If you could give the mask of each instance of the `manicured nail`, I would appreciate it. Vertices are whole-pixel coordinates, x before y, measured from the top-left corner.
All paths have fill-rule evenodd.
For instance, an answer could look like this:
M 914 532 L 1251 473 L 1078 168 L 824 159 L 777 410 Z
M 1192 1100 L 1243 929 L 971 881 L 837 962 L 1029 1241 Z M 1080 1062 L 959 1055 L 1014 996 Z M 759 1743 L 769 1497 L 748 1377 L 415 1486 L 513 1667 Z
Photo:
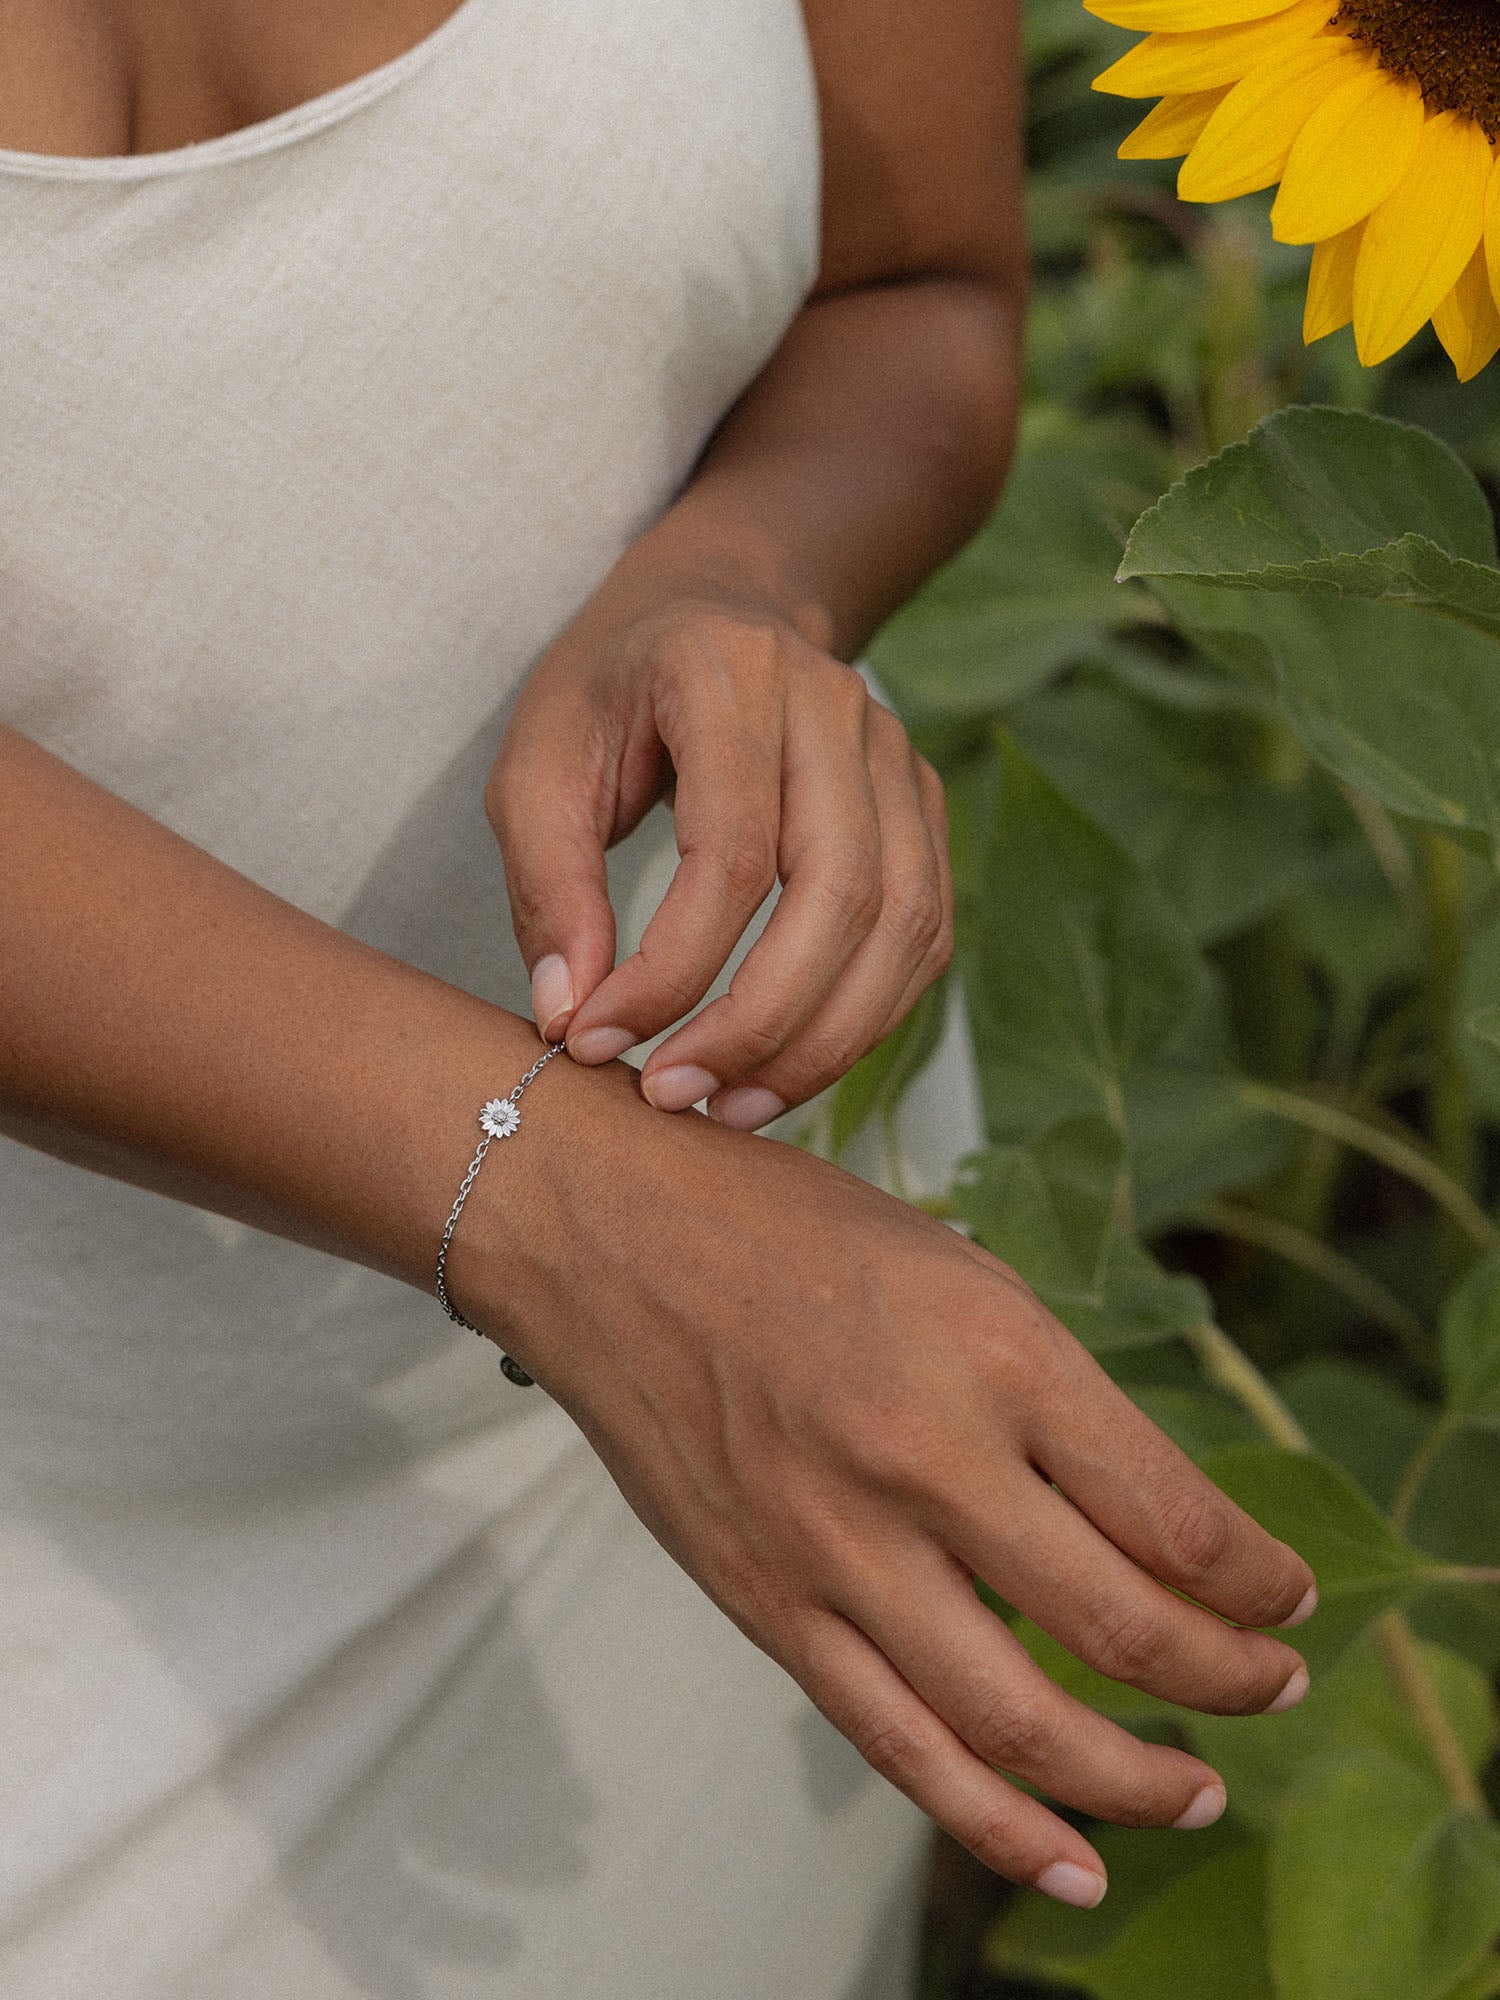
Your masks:
M 570 1014 L 575 1005 L 572 984 L 566 961 L 561 955 L 553 953 L 539 960 L 531 975 L 534 1019 L 544 1039 L 550 1042 L 560 1039 L 554 1025 L 564 1016 Z
M 1094 1871 L 1069 1862 L 1060 1862 L 1052 1865 L 1037 1878 L 1034 1885 L 1041 1892 L 1063 1903 L 1090 1910 L 1101 1901 L 1108 1887 L 1106 1878 Z
M 584 1031 L 568 1041 L 568 1053 L 575 1060 L 585 1064 L 601 1064 L 616 1059 L 635 1044 L 638 1038 L 630 1032 L 615 1026 L 602 1026 Z
M 1262 1713 L 1271 1714 L 1282 1712 L 1294 1706 L 1304 1698 L 1309 1688 L 1309 1675 L 1305 1664 L 1300 1662 L 1281 1691 Z
M 1282 1622 L 1283 1626 L 1289 1627 L 1300 1625 L 1312 1616 L 1319 1602 L 1316 1584 L 1310 1586 L 1291 1615 Z
M 667 1067 L 642 1079 L 642 1093 L 653 1107 L 666 1112 L 679 1112 L 700 1101 L 718 1090 L 720 1080 L 703 1068 L 691 1064 Z
M 1227 1793 L 1222 1783 L 1215 1782 L 1204 1786 L 1195 1796 L 1187 1808 L 1172 1824 L 1174 1830 L 1197 1830 L 1215 1823 L 1224 1813 L 1227 1803 Z
M 788 1107 L 775 1093 L 757 1086 L 741 1086 L 723 1092 L 709 1108 L 711 1117 L 731 1128 L 747 1131 L 755 1130 L 783 1114 Z

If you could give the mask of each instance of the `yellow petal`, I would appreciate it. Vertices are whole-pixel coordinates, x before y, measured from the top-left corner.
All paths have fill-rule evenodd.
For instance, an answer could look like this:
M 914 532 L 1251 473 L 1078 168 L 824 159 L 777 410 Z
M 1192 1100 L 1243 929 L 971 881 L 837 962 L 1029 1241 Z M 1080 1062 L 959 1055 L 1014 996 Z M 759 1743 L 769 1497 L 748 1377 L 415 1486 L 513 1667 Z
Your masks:
M 1309 243 L 1343 232 L 1371 213 L 1395 188 L 1413 163 L 1426 119 L 1419 87 L 1368 62 L 1313 112 L 1293 145 L 1271 213 L 1274 236 L 1283 243 Z
M 1492 148 L 1479 124 L 1463 114 L 1443 112 L 1426 121 L 1412 165 L 1403 180 L 1366 221 L 1354 282 L 1354 324 L 1360 360 L 1367 366 L 1377 365 L 1407 343 L 1456 285 L 1484 233 L 1486 195 L 1493 164 Z
M 1500 158 L 1491 171 L 1486 200 L 1485 244 L 1492 291 L 1497 301 L 1500 302 Z
M 1436 308 L 1432 316 L 1435 330 L 1454 364 L 1460 381 L 1467 382 L 1479 373 L 1500 350 L 1500 310 L 1492 294 L 1483 247 L 1475 252 L 1453 292 Z
M 1180 34 L 1151 34 L 1093 81 L 1093 89 L 1132 98 L 1181 94 L 1232 85 L 1259 63 L 1273 59 L 1325 30 L 1329 22 L 1331 0 L 1296 0 L 1296 4 L 1268 18 L 1239 25 Z
M 1085 10 L 1101 19 L 1124 28 L 1146 31 L 1189 31 L 1232 25 L 1263 18 L 1287 8 L 1290 0 L 1083 0 Z
M 1166 159 L 1179 157 L 1191 150 L 1211 116 L 1223 99 L 1225 91 L 1217 90 L 1166 98 L 1151 110 L 1118 149 L 1121 159 Z
M 1179 198 L 1197 202 L 1230 200 L 1275 183 L 1304 124 L 1360 58 L 1347 38 L 1321 36 L 1301 45 L 1282 58 L 1259 66 L 1229 91 L 1182 167 L 1178 182 Z
M 1354 279 L 1364 227 L 1362 222 L 1338 236 L 1320 243 L 1314 248 L 1309 276 L 1304 315 L 1304 341 L 1309 345 L 1350 323 L 1353 316 Z

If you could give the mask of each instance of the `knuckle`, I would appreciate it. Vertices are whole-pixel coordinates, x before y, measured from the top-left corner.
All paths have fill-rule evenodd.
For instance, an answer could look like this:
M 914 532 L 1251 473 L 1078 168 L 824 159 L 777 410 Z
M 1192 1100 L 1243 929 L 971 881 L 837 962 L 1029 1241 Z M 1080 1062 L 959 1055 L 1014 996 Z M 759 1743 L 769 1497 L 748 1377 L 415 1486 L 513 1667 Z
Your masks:
M 900 1789 L 908 1789 L 919 1781 L 926 1764 L 925 1748 L 915 1732 L 886 1712 L 860 1718 L 848 1731 L 850 1741 L 870 1766 Z
M 943 919 L 934 938 L 928 948 L 926 964 L 934 981 L 946 973 L 953 962 L 956 946 L 955 932 L 951 921 Z
M 1168 1631 L 1153 1613 L 1136 1606 L 1111 1605 L 1096 1611 L 1088 1624 L 1087 1660 L 1108 1677 L 1131 1685 L 1154 1680 L 1168 1653 L 1170 1642 Z
M 728 825 L 716 843 L 717 860 L 726 888 L 736 897 L 758 904 L 770 891 L 776 880 L 776 844 L 763 826 L 740 821 Z
M 934 882 L 923 881 L 907 883 L 886 896 L 880 911 L 881 924 L 910 954 L 924 957 L 938 938 L 943 922 L 941 901 Z
M 1169 1825 L 1181 1812 L 1185 1803 L 1168 1797 L 1161 1787 L 1144 1778 L 1136 1777 L 1122 1783 L 1114 1790 L 1103 1816 L 1119 1826 L 1139 1828 Z
M 973 1725 L 969 1738 L 972 1747 L 990 1765 L 1027 1776 L 1046 1767 L 1056 1749 L 1057 1734 L 1052 1721 L 1033 1705 L 997 1698 L 989 1703 Z
M 1177 1492 L 1167 1499 L 1162 1506 L 1162 1528 L 1169 1550 L 1181 1571 L 1197 1578 L 1208 1574 L 1220 1563 L 1226 1553 L 1231 1533 L 1230 1505 L 1217 1490 Z
M 976 1815 L 955 1830 L 963 1845 L 988 1867 L 1000 1874 L 1007 1875 L 1018 1873 L 1016 1832 L 1008 1816 L 998 1811 L 990 1811 Z
M 858 850 L 829 857 L 820 886 L 823 902 L 838 923 L 847 931 L 868 932 L 881 914 L 884 891 L 873 855 Z

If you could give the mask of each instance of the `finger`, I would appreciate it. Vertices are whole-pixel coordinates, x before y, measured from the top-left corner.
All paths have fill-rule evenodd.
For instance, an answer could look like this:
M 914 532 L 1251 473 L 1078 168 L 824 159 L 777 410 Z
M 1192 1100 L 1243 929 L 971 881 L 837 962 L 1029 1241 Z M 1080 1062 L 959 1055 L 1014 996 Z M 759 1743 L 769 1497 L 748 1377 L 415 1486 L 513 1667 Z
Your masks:
M 772 687 L 742 680 L 724 687 L 711 673 L 709 661 L 703 682 L 685 696 L 682 714 L 662 717 L 662 732 L 675 768 L 674 829 L 680 860 L 666 894 L 644 930 L 639 949 L 602 982 L 574 1017 L 568 1038 L 569 1052 L 583 1062 L 608 1060 L 668 1027 L 703 998 L 776 880 L 782 785 L 780 697 Z
M 810 675 L 800 699 L 819 703 L 786 728 L 781 826 L 783 892 L 759 938 L 735 973 L 728 993 L 710 1003 L 656 1052 L 643 1071 L 643 1085 L 658 1108 L 678 1110 L 776 1055 L 815 1013 L 876 921 L 881 907 L 881 831 L 863 728 L 869 699 L 853 669 L 836 668 L 842 679 Z
M 1306 1690 L 1306 1668 L 1295 1650 L 1265 1634 L 1226 1624 L 1208 1611 L 1177 1596 L 1135 1564 L 1064 1496 L 1037 1477 L 1031 1487 L 1008 1494 L 1003 1522 L 974 1508 L 953 1517 L 945 1535 L 952 1554 L 1078 1657 L 1099 1672 L 1159 1698 L 1213 1714 L 1259 1714 L 1294 1704 Z
M 975 1755 L 911 1688 L 868 1637 L 837 1613 L 821 1613 L 804 1636 L 795 1676 L 827 1718 L 852 1742 L 867 1762 L 994 1871 L 1015 1882 L 1029 1884 L 1063 1902 L 1090 1908 L 1100 1900 L 1108 1883 L 1104 1864 L 1083 1837 L 1034 1799 L 1016 1790 Z
M 1027 1441 L 1036 1463 L 1117 1546 L 1164 1582 L 1241 1626 L 1264 1627 L 1302 1623 L 1316 1605 L 1316 1585 L 1307 1562 L 1235 1504 L 1125 1395 L 1081 1345 L 1069 1341 L 1062 1357 L 1060 1394 L 1066 1398 L 1067 1424 L 1036 1426 Z
M 913 754 L 894 717 L 876 727 L 888 740 L 871 754 L 870 771 L 880 822 L 882 904 L 874 927 L 859 946 L 824 1004 L 778 1056 L 708 1101 L 709 1114 L 732 1127 L 752 1128 L 811 1098 L 843 1075 L 889 1031 L 893 1004 L 904 998 L 907 1010 L 945 968 L 951 935 L 945 941 L 942 875 L 920 793 Z M 675 1044 L 688 1041 L 696 1023 L 652 1056 L 663 1063 L 676 1060 Z
M 608 974 L 614 962 L 615 924 L 608 893 L 605 853 L 616 809 L 610 758 L 603 742 L 580 744 L 574 734 L 526 731 L 508 734 L 485 790 L 485 809 L 501 850 L 515 936 L 532 981 L 535 1018 L 544 1039 L 558 1040 L 566 1030 L 576 1004 Z
M 863 1586 L 840 1608 L 865 1631 L 909 1684 L 979 1757 L 1080 1811 L 1123 1825 L 1194 1828 L 1209 1825 L 1225 1807 L 1225 1787 L 1213 1768 L 1183 1750 L 1142 1741 L 1062 1690 L 1040 1670 L 1018 1638 L 977 1599 L 970 1577 L 953 1561 L 931 1547 L 895 1574 L 888 1563 L 868 1573 L 879 1578 L 879 1592 Z

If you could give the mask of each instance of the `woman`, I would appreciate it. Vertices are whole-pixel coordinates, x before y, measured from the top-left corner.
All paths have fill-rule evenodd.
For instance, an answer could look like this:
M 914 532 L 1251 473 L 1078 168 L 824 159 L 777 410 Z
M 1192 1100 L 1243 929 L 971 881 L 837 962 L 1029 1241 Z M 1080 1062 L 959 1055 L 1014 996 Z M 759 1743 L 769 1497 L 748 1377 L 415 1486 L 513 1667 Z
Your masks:
M 1042 1677 L 970 1589 L 978 1573 L 1093 1665 L 1181 1703 L 1239 1713 L 1288 1704 L 1307 1685 L 1295 1653 L 1262 1630 L 1311 1609 L 1309 1570 L 1214 1490 L 1001 1265 L 919 1213 L 753 1129 L 813 1096 L 899 1020 L 948 959 L 951 899 L 939 787 L 844 660 L 986 514 L 1009 449 L 1022 303 L 1014 6 L 895 0 L 349 0 L 10 0 L 0 11 L 0 430 L 10 486 L 0 574 L 0 1103 L 12 1137 L 1 1175 L 6 1689 L 3 1989 L 16 1999 L 829 1994 L 897 1990 L 921 1806 L 1003 1874 L 1084 1905 L 1104 1890 L 1089 1842 L 1000 1771 L 1105 1819 L 1191 1828 L 1223 1808 L 1213 1771 L 1089 1714 Z M 672 784 L 680 868 L 639 949 L 617 965 L 603 856 Z M 521 1387 L 432 1300 L 437 1254 L 480 1124 L 545 1053 L 527 1008 L 573 1058 L 542 1067 L 469 1189 L 446 1250 L 446 1297 L 544 1387 Z M 616 1058 L 682 1019 L 708 990 L 779 871 L 783 895 L 728 992 L 671 1032 L 637 1074 Z M 504 857 L 515 936 L 501 926 L 482 793 Z

